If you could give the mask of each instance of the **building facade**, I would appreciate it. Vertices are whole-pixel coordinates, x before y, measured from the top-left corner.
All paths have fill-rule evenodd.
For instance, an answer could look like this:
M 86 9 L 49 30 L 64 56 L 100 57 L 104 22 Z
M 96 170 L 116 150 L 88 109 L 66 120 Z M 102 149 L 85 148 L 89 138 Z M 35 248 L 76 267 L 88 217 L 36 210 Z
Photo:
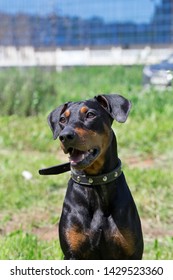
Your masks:
M 99 10 L 104 11 L 108 16 L 106 18 L 96 11 L 85 17 L 80 8 L 83 1 L 69 1 L 74 9 L 74 13 L 70 13 L 68 8 L 60 5 L 66 2 L 66 0 L 59 0 L 53 10 L 48 13 L 30 13 L 25 10 L 13 13 L 0 9 L 0 46 L 13 46 L 17 47 L 24 46 L 32 46 L 36 48 L 44 47 L 76 48 L 83 48 L 88 47 L 95 48 L 99 48 L 115 46 L 120 46 L 124 48 L 141 47 L 148 45 L 152 47 L 157 46 L 171 46 L 173 43 L 173 0 L 167 0 L 153 1 L 153 11 L 148 18 L 142 16 L 142 10 L 139 11 L 139 7 L 135 10 L 135 6 L 131 6 L 132 1 L 126 1 L 127 9 L 133 9 L 132 13 L 128 12 L 127 17 L 118 18 L 114 17 L 114 12 L 118 6 L 114 5 L 110 6 L 106 3 L 117 3 L 110 0 L 106 1 L 94 1 L 94 5 L 101 5 Z M 92 8 L 93 1 L 89 0 L 85 4 L 86 11 Z M 145 1 L 141 1 L 141 9 L 144 9 Z M 145 5 L 144 14 L 148 10 Z M 120 10 L 120 14 L 124 12 Z

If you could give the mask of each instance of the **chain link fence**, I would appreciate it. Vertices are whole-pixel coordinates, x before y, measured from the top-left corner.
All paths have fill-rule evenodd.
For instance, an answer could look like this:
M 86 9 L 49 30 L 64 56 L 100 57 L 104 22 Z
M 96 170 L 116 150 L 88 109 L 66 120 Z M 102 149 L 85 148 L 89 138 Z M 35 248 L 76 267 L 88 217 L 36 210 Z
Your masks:
M 144 45 L 158 46 L 171 45 L 173 42 L 173 0 L 145 0 L 140 1 L 132 0 L 127 1 L 123 0 L 110 0 L 106 1 L 98 0 L 90 0 L 86 1 L 76 0 L 57 0 L 52 1 L 38 0 L 33 1 L 21 0 L 16 1 L 4 0 L 4 5 L 0 4 L 0 46 L 13 46 L 17 47 L 26 46 L 32 46 L 35 48 L 48 47 L 73 48 L 94 47 L 98 48 L 114 46 L 121 46 L 124 48 L 146 46 Z

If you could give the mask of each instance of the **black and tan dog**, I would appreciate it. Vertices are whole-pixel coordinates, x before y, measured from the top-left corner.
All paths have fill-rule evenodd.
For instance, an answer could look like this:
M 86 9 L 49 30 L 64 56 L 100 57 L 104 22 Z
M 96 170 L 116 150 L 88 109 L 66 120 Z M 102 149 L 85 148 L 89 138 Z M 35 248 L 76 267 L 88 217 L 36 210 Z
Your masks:
M 100 95 L 90 100 L 79 102 L 69 102 L 55 109 L 48 117 L 49 124 L 53 132 L 54 139 L 59 137 L 64 153 L 69 154 L 70 165 L 71 169 L 71 178 L 69 181 L 59 226 L 59 234 L 61 247 L 66 259 L 141 259 L 143 252 L 143 240 L 140 221 L 136 207 L 122 171 L 121 170 L 121 163 L 118 157 L 116 137 L 111 127 L 113 120 L 120 122 L 125 122 L 127 118 L 131 105 L 129 101 L 120 95 L 114 94 L 108 95 Z

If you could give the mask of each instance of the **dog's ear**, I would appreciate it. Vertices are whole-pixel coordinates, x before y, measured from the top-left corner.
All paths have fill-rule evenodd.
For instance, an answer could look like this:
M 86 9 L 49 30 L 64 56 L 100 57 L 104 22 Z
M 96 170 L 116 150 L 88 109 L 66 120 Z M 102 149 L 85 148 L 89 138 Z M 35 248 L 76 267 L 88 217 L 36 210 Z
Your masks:
M 68 103 L 66 103 L 58 107 L 49 114 L 47 119 L 48 121 L 48 123 L 53 133 L 53 137 L 55 141 L 59 135 L 61 130 L 61 128 L 59 124 L 59 120 L 62 113 L 67 109 Z
M 128 116 L 131 106 L 131 102 L 122 96 L 117 94 L 110 94 L 108 95 L 99 95 L 95 97 L 95 98 L 104 109 L 108 112 L 111 117 L 117 121 L 122 123 L 125 122 Z

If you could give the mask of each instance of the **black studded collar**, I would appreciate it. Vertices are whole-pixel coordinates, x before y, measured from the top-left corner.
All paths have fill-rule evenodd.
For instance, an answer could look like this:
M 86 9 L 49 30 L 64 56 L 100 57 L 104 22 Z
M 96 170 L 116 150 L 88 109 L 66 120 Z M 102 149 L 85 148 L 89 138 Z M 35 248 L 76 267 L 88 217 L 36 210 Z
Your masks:
M 71 177 L 73 180 L 74 181 L 79 184 L 88 186 L 99 185 L 107 184 L 115 180 L 120 176 L 122 172 L 121 163 L 120 159 L 119 158 L 117 167 L 112 171 L 104 174 L 91 176 L 89 175 L 80 175 L 76 173 L 74 169 L 71 170 Z

